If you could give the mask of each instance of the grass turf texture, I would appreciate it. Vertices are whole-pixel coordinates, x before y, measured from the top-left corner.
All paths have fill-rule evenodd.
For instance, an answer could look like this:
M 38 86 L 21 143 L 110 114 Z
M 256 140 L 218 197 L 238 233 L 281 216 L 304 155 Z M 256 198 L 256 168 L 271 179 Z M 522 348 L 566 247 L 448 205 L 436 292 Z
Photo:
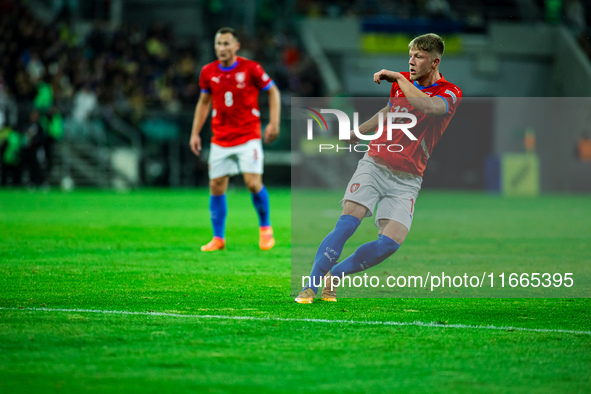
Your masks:
M 34 194 L 16 191 L 0 192 L 0 308 L 34 307 L 167 312 L 182 314 L 267 317 L 271 320 L 230 320 L 9 309 L 0 309 L 0 392 L 161 392 L 182 391 L 291 392 L 311 391 L 344 392 L 374 391 L 433 392 L 444 391 L 469 392 L 587 392 L 591 391 L 591 336 L 584 334 L 406 326 L 388 326 L 272 320 L 276 318 L 420 322 L 591 331 L 591 302 L 587 299 L 342 299 L 337 303 L 294 304 L 290 296 L 290 191 L 271 189 L 272 217 L 278 244 L 271 252 L 258 251 L 256 216 L 247 192 L 229 192 L 228 251 L 203 254 L 198 247 L 210 239 L 207 191 L 145 191 L 128 194 L 89 192 Z M 556 262 L 589 258 L 591 241 L 589 226 L 591 203 L 586 197 L 555 196 L 529 200 L 509 200 L 476 194 L 422 192 L 412 234 L 394 259 L 425 260 L 440 252 L 437 244 L 445 242 L 444 259 L 468 247 L 473 259 L 481 251 L 491 258 L 506 259 L 509 254 L 526 248 Z M 300 246 L 307 251 L 317 248 L 316 236 L 327 229 L 310 227 L 310 242 Z M 360 228 L 360 239 L 376 237 L 369 220 Z M 528 230 L 524 239 L 507 237 L 507 228 Z M 499 245 L 498 255 L 483 239 Z M 491 227 L 476 223 L 489 216 Z M 333 198 L 312 193 L 313 199 Z

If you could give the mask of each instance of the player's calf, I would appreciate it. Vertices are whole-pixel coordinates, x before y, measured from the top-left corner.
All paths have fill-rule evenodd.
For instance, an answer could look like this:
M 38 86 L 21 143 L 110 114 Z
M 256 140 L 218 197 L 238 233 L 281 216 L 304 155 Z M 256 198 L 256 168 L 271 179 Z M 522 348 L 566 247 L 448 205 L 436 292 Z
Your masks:
M 331 270 L 333 276 L 341 277 L 363 271 L 380 263 L 397 251 L 401 245 L 385 235 L 379 235 L 377 240 L 361 245 L 355 252 L 340 263 L 334 266 Z

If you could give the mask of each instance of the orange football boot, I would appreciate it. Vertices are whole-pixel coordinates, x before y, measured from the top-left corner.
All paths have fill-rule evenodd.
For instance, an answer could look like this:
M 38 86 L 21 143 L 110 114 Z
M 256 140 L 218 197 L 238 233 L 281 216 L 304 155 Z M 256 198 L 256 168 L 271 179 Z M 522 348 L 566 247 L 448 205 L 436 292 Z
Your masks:
M 272 249 L 275 243 L 275 240 L 273 236 L 273 230 L 271 226 L 266 226 L 264 227 L 260 227 L 260 229 L 259 246 L 261 250 L 268 250 Z
M 209 252 L 214 251 L 224 250 L 225 248 L 225 239 L 223 238 L 218 237 L 214 236 L 212 240 L 208 243 L 202 246 L 201 247 L 201 251 Z

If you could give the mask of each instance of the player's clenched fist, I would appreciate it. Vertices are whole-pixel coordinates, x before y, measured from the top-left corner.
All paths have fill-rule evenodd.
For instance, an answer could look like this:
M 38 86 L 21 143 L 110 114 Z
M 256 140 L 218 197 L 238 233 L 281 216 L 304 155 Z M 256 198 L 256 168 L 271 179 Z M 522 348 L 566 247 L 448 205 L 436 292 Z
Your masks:
M 382 80 L 385 80 L 391 83 L 395 82 L 397 77 L 399 73 L 391 71 L 384 69 L 382 69 L 374 74 L 374 82 L 378 84 L 380 84 Z
M 190 147 L 193 152 L 196 156 L 199 156 L 201 149 L 201 139 L 199 135 L 197 134 L 192 134 L 190 140 Z
M 276 125 L 270 123 L 266 126 L 264 136 L 264 142 L 267 144 L 272 142 L 277 139 L 277 138 L 279 134 L 279 127 Z

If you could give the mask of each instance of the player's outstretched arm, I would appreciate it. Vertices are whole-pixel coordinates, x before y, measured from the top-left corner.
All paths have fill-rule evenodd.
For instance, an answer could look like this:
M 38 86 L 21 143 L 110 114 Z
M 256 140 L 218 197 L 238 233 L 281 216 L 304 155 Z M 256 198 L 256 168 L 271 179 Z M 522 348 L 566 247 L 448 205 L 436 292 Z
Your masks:
M 279 127 L 280 123 L 281 101 L 280 92 L 276 85 L 272 85 L 270 89 L 266 90 L 269 97 L 269 116 L 270 120 L 264 131 L 264 142 L 267 143 L 273 142 L 279 135 L 280 128 Z
M 209 113 L 211 102 L 211 93 L 201 93 L 195 111 L 190 141 L 190 147 L 193 152 L 196 156 L 199 156 L 201 149 L 201 142 L 200 133 Z

